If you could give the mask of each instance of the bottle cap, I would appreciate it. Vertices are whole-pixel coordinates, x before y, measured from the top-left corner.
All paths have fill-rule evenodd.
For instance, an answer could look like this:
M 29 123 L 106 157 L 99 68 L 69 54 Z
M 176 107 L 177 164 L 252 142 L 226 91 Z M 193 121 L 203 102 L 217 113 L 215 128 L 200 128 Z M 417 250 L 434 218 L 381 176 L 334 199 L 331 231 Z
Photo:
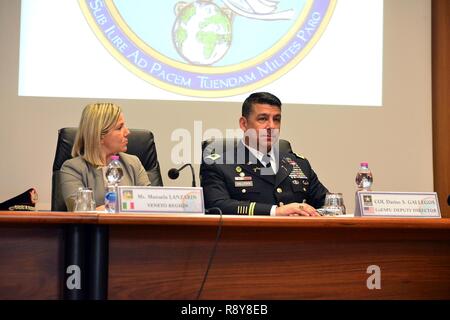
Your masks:
M 112 157 L 111 155 L 111 160 L 119 160 L 119 156 L 117 155 L 113 155 Z
M 360 166 L 367 167 L 368 167 L 368 163 L 366 162 L 362 162 L 361 161 Z

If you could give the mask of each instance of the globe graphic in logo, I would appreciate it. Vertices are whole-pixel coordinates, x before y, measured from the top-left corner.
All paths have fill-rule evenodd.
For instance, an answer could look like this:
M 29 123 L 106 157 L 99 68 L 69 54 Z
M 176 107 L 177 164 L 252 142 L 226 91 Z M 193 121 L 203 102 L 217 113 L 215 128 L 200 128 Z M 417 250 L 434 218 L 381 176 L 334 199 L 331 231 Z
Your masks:
M 229 49 L 231 44 L 231 19 L 224 11 L 215 4 L 211 2 L 197 1 L 180 7 L 173 29 L 173 39 L 176 49 L 181 56 L 189 62 L 198 65 L 210 65 L 221 59 Z

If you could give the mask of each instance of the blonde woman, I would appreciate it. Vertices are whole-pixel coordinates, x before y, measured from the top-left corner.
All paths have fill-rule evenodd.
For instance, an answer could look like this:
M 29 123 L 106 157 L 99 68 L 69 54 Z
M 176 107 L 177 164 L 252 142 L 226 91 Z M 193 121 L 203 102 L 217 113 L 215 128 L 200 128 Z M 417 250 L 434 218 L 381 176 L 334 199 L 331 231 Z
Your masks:
M 97 210 L 104 210 L 104 198 L 107 185 L 105 175 L 106 167 L 112 155 L 119 155 L 124 173 L 120 185 L 131 186 L 149 186 L 150 182 L 146 172 L 139 159 L 133 155 L 126 154 L 128 141 L 129 131 L 125 124 L 125 118 L 119 106 L 112 103 L 97 103 L 87 105 L 83 110 L 72 152 L 73 158 L 64 162 L 61 168 L 61 191 L 68 211 L 73 211 L 75 205 L 76 195 L 79 187 L 87 187 L 92 188 L 97 206 Z

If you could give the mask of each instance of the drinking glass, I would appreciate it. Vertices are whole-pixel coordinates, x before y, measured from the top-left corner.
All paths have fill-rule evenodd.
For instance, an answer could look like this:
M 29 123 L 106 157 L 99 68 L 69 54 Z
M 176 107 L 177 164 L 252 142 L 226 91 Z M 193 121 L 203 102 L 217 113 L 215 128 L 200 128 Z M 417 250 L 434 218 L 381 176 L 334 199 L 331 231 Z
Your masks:
M 96 209 L 96 204 L 94 199 L 93 192 L 91 188 L 81 187 L 78 190 L 75 205 L 74 212 L 94 212 Z
M 319 211 L 325 215 L 345 215 L 346 211 L 346 210 L 342 193 L 327 193 L 325 198 L 325 202 L 323 208 Z

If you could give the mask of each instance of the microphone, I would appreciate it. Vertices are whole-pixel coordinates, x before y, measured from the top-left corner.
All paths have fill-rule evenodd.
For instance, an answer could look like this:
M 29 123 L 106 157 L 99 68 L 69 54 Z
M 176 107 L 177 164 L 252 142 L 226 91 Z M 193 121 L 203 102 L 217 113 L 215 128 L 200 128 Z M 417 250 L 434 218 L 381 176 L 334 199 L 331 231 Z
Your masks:
M 168 171 L 168 175 L 170 179 L 177 179 L 179 176 L 179 172 L 188 166 L 191 168 L 192 178 L 192 187 L 196 187 L 196 183 L 194 169 L 192 165 L 188 163 L 178 169 L 174 168 L 173 168 Z

